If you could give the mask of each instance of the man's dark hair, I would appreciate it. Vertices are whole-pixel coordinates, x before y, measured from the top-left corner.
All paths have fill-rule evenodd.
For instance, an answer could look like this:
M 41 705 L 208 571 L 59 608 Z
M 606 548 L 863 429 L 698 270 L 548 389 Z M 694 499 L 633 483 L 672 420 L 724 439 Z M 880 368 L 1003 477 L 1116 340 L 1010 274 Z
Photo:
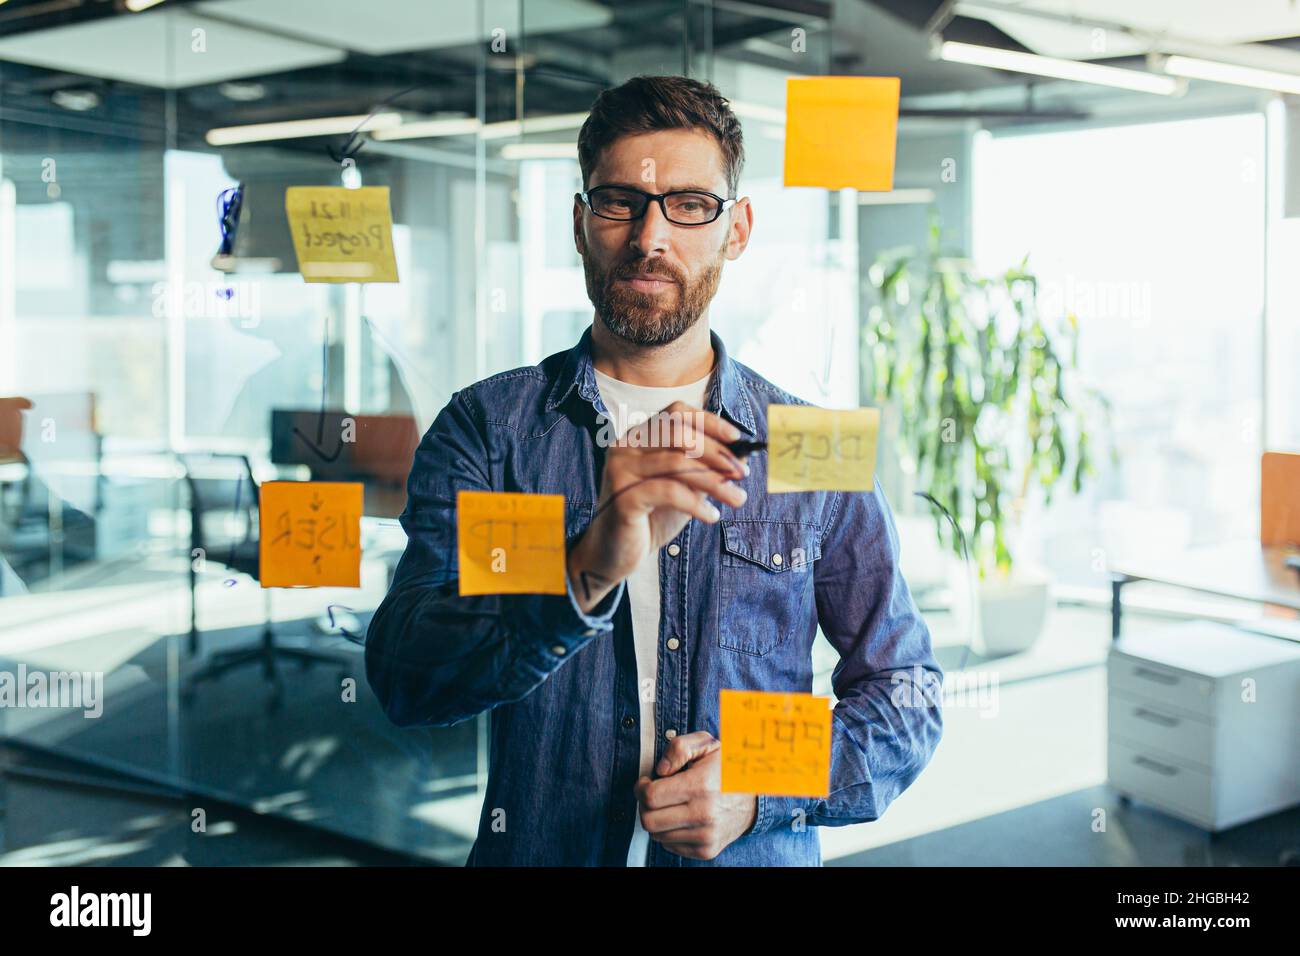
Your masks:
M 636 76 L 619 86 L 603 91 L 596 99 L 578 137 L 578 151 L 584 191 L 603 151 L 621 136 L 667 129 L 701 129 L 713 136 L 721 148 L 730 198 L 736 196 L 744 155 L 742 128 L 728 102 L 712 84 L 681 76 Z

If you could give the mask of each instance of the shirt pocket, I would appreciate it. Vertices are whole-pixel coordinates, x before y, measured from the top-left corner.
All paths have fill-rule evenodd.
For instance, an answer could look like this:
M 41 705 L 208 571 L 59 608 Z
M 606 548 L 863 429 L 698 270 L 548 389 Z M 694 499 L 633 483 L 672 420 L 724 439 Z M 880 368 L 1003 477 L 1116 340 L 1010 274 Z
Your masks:
M 761 657 L 771 653 L 793 629 L 799 627 L 813 600 L 813 563 L 820 558 L 819 529 L 811 524 L 788 521 L 752 519 L 721 521 L 722 548 L 719 571 L 718 641 L 721 648 Z

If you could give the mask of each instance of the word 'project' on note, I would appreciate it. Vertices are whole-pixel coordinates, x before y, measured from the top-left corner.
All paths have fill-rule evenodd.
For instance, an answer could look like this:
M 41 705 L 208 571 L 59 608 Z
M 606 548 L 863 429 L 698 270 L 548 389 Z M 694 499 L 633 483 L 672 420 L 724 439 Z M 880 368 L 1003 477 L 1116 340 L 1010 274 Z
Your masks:
M 457 529 L 460 595 L 521 593 L 566 594 L 564 511 L 564 495 L 463 491 L 457 493 Z
M 300 272 L 306 282 L 398 282 L 398 277 L 392 238 L 392 223 L 388 187 L 289 187 L 285 194 L 285 204 Z

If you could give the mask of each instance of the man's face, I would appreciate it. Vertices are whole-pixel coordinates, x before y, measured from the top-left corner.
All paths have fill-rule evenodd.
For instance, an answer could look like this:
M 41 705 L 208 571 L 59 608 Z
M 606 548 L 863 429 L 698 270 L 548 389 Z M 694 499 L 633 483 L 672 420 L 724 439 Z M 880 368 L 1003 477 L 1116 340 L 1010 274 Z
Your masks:
M 712 223 L 680 226 L 666 220 L 658 203 L 651 202 L 640 220 L 614 221 L 596 216 L 577 199 L 574 210 L 575 243 L 582 257 L 587 291 L 599 318 L 612 333 L 637 345 L 659 345 L 675 341 L 701 318 L 717 290 L 724 259 L 737 259 L 747 242 L 752 215 L 747 197 Z M 587 186 L 589 190 L 601 185 L 626 185 L 652 194 L 691 189 L 707 191 L 725 199 L 729 197 L 721 149 L 712 136 L 702 130 L 664 130 L 621 137 L 604 150 Z

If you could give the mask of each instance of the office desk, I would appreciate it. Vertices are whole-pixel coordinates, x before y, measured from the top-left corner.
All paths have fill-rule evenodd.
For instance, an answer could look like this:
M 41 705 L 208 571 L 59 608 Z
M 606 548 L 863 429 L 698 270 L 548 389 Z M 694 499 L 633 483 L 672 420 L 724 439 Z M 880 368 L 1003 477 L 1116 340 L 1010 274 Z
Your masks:
M 1263 547 L 1256 541 L 1240 541 L 1194 549 L 1159 558 L 1121 561 L 1110 567 L 1112 578 L 1112 639 L 1120 637 L 1122 612 L 1121 591 L 1125 584 L 1142 580 L 1171 585 L 1203 593 L 1300 610 L 1300 573 L 1284 564 L 1285 557 L 1296 549 L 1281 547 Z

